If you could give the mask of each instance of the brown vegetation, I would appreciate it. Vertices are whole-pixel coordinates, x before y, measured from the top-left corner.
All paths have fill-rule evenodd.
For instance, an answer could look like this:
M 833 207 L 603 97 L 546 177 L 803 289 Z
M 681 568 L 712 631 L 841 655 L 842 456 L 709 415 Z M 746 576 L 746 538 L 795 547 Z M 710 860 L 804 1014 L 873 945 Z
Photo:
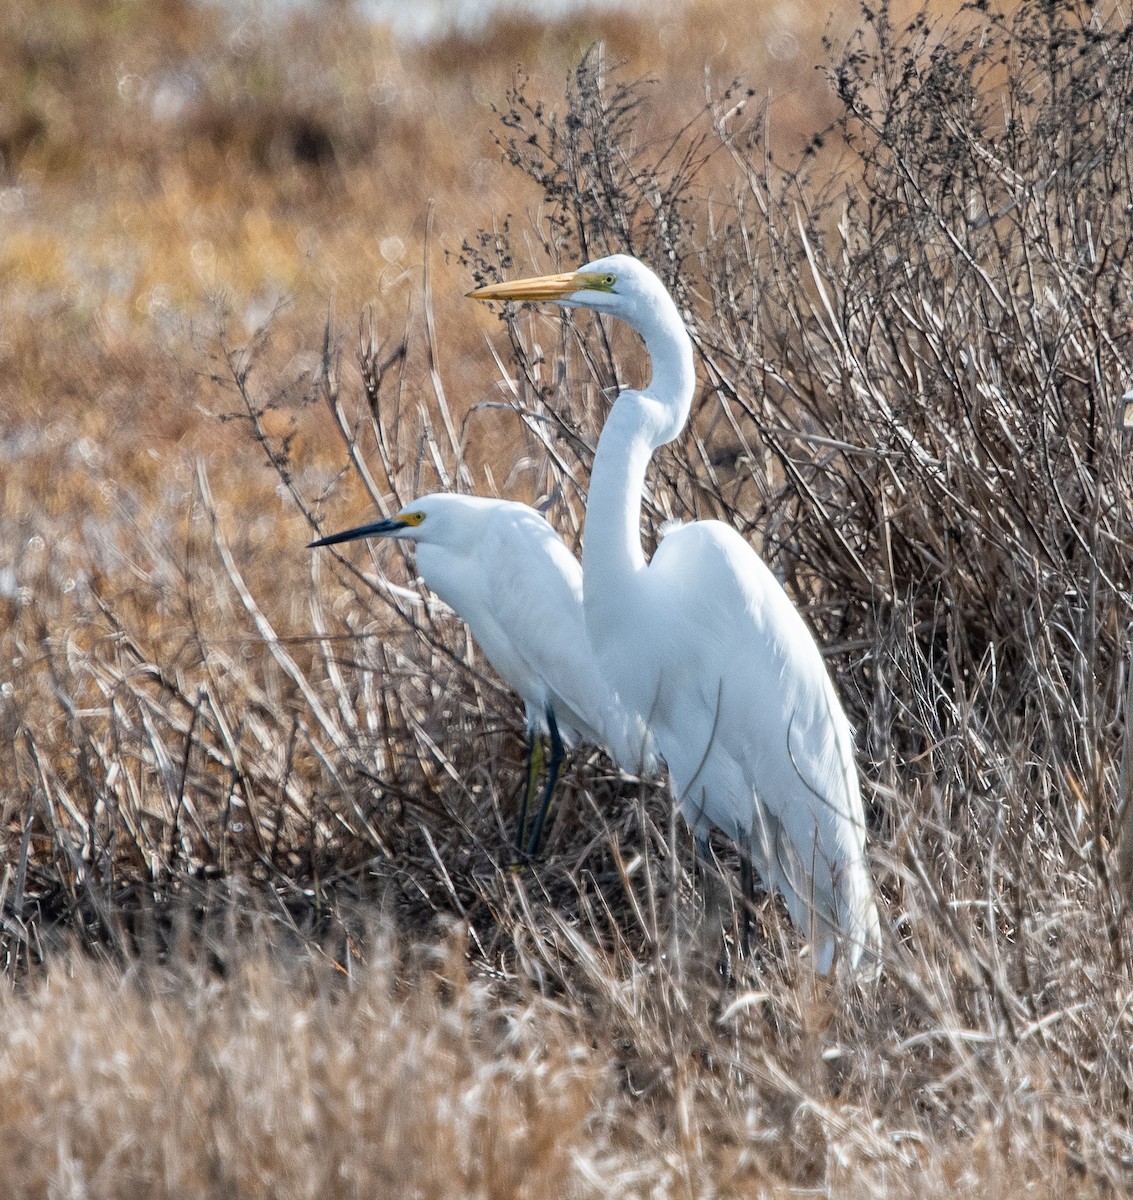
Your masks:
M 786 11 L 745 28 L 709 3 L 657 23 L 624 14 L 540 26 L 517 19 L 410 48 L 333 4 L 233 27 L 216 9 L 173 0 L 154 5 L 8 5 L 0 19 L 0 487 L 0 820 L 5 967 L 0 1064 L 0 1174 L 10 1195 L 588 1195 L 1103 1196 L 1129 1191 L 1133 950 L 1110 856 L 1124 734 L 1133 491 L 1116 400 L 1133 379 L 1130 250 L 1133 37 L 1120 19 L 1028 2 L 1003 15 L 980 3 L 949 24 L 862 10 L 860 33 L 830 46 L 827 90 L 784 48 L 818 40 Z M 723 983 L 702 921 L 690 847 L 658 782 L 622 779 L 596 751 L 575 755 L 543 863 L 515 874 L 507 857 L 523 772 L 520 711 L 394 547 L 308 554 L 309 534 L 441 485 L 539 501 L 569 542 L 580 537 L 590 457 L 614 382 L 641 371 L 632 337 L 600 322 L 517 310 L 499 322 L 459 298 L 475 279 L 566 266 L 617 248 L 656 265 L 689 314 L 703 382 L 687 435 L 655 460 L 647 534 L 668 517 L 721 516 L 755 542 L 819 631 L 858 733 L 886 931 L 885 973 L 875 989 L 815 980 L 787 920 L 765 900 L 758 952 Z M 802 105 L 764 101 L 763 67 Z M 722 54 L 705 97 L 700 64 Z

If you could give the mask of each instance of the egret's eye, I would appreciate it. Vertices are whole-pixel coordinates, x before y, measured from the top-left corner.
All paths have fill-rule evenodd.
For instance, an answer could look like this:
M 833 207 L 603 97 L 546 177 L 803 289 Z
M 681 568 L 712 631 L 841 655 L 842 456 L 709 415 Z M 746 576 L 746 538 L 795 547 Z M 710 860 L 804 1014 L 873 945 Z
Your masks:
M 608 273 L 588 272 L 577 272 L 572 278 L 580 290 L 587 289 L 603 293 L 611 293 L 617 281 L 617 275 L 612 272 Z
M 418 526 L 424 522 L 426 518 L 426 513 L 419 511 L 402 513 L 399 519 L 405 524 L 414 527 Z

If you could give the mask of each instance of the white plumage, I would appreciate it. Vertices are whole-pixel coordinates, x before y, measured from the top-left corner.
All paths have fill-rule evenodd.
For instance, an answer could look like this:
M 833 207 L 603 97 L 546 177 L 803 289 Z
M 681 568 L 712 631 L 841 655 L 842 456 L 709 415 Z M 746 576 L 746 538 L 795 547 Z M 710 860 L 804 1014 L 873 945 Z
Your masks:
M 421 496 L 396 516 L 318 540 L 313 547 L 376 536 L 415 540 L 417 568 L 424 582 L 465 621 L 488 662 L 524 701 L 530 748 L 541 733 L 551 735 L 552 759 L 547 787 L 526 852 L 535 851 L 561 763 L 560 735 L 567 745 L 580 741 L 603 746 L 622 769 L 634 774 L 651 766 L 652 755 L 642 723 L 617 704 L 590 648 L 584 623 L 582 568 L 547 520 L 529 506 L 511 501 L 444 493 Z M 523 835 L 521 816 L 517 848 Z
M 677 804 L 702 841 L 712 824 L 747 850 L 762 880 L 782 893 L 792 917 L 813 942 L 817 970 L 828 973 L 839 947 L 851 969 L 873 971 L 880 946 L 879 922 L 865 850 L 865 823 L 849 727 L 814 639 L 797 610 L 758 555 L 733 528 L 715 520 L 684 524 L 666 536 L 650 563 L 645 560 L 640 537 L 642 487 L 653 450 L 677 437 L 688 419 L 695 383 L 691 340 L 672 299 L 652 271 L 630 256 L 614 255 L 588 264 L 576 272 L 492 285 L 472 293 L 478 299 L 542 300 L 604 312 L 626 321 L 643 338 L 654 370 L 649 386 L 620 392 L 601 433 L 593 467 L 584 536 L 583 569 L 586 628 L 599 663 L 622 704 L 643 719 L 669 769 Z

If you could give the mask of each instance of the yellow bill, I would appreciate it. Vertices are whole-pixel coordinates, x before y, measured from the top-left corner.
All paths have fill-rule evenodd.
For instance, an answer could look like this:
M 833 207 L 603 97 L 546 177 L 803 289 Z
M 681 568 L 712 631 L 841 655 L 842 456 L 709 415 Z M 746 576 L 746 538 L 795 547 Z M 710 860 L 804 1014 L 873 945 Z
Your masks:
M 576 271 L 562 274 L 553 274 L 491 284 L 468 293 L 466 297 L 484 301 L 551 301 L 560 300 L 584 290 L 610 291 L 615 278 L 609 274 Z

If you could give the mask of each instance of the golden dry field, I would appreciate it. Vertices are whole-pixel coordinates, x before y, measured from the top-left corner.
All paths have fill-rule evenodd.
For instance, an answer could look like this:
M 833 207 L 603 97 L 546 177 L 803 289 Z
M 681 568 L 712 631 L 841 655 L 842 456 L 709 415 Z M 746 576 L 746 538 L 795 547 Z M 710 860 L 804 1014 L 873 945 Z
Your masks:
M 1108 1197 L 1133 1189 L 1133 952 L 1119 824 L 1133 603 L 1133 480 L 1119 399 L 1133 379 L 1133 24 L 1117 4 L 842 5 L 830 16 L 796 0 L 589 8 L 544 20 L 508 5 L 413 36 L 338 0 L 224 6 L 185 0 L 10 0 L 0 13 L 0 1195 L 16 1197 Z M 525 776 L 522 705 L 487 668 L 464 628 L 416 579 L 411 553 L 370 542 L 311 552 L 308 541 L 440 488 L 536 502 L 577 550 L 592 453 L 613 390 L 644 373 L 634 337 L 591 316 L 477 305 L 463 297 L 478 282 L 567 268 L 619 249 L 650 262 L 676 296 L 695 339 L 699 385 L 688 431 L 654 458 L 642 532 L 650 546 L 665 519 L 724 518 L 758 547 L 816 631 L 857 735 L 886 950 L 877 983 L 819 979 L 781 904 L 761 896 L 749 957 L 704 919 L 704 879 L 661 779 L 629 779 L 593 748 L 572 755 L 542 858 L 517 871 L 510 850 Z

